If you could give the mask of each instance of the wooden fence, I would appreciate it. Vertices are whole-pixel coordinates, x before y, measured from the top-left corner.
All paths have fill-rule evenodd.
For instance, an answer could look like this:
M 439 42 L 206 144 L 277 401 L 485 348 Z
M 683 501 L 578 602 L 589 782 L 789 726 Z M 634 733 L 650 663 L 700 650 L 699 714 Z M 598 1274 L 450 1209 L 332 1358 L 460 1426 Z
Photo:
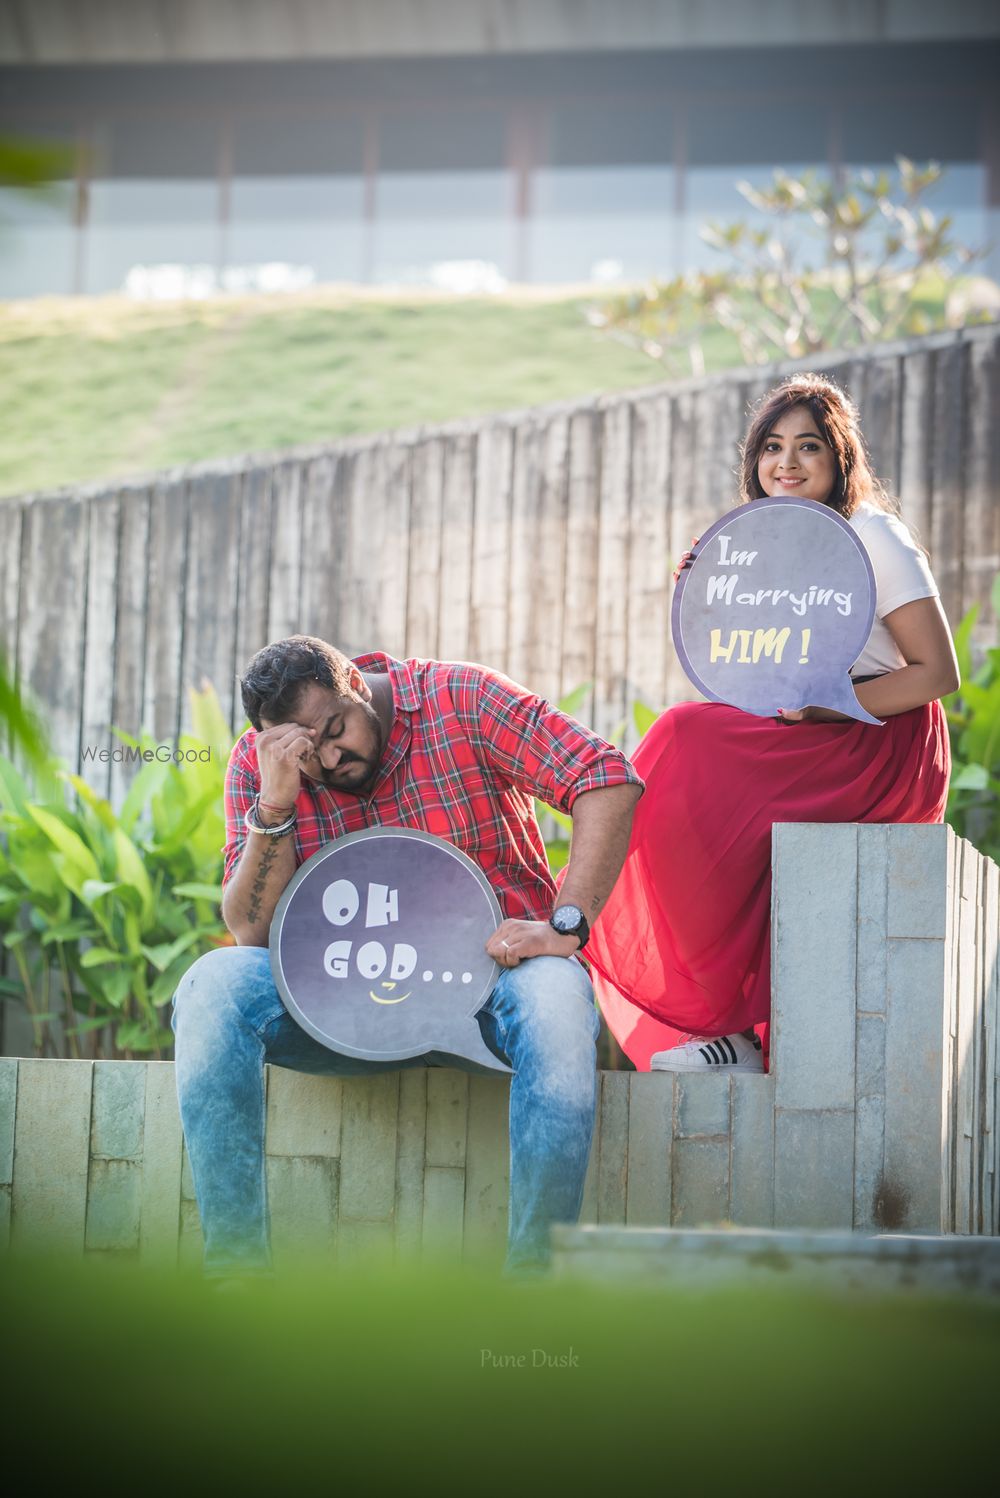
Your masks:
M 57 751 L 78 766 L 84 745 L 108 746 L 110 724 L 172 744 L 188 722 L 187 688 L 210 680 L 235 728 L 241 722 L 238 673 L 261 644 L 297 631 L 319 634 L 352 653 L 378 647 L 394 654 L 482 660 L 555 699 L 584 682 L 594 685 L 579 714 L 609 733 L 636 696 L 655 706 L 690 695 L 669 641 L 672 560 L 734 499 L 737 448 L 750 402 L 797 365 L 735 370 L 719 377 L 274 455 L 253 455 L 125 482 L 0 503 L 0 640 L 47 713 Z M 998 418 L 998 328 L 991 326 L 816 361 L 858 400 L 876 469 L 901 496 L 903 513 L 927 544 L 952 624 L 979 601 L 982 638 L 993 640 L 990 588 L 1000 566 L 1000 422 Z M 82 770 L 96 789 L 118 793 L 128 770 L 91 761 Z

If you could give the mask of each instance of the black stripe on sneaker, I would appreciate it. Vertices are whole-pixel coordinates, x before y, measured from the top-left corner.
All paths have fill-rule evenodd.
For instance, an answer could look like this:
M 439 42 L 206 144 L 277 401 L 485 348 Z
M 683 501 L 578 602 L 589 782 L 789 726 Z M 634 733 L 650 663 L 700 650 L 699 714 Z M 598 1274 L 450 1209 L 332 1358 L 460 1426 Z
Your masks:
M 725 1049 L 728 1053 L 730 1062 L 734 1065 L 738 1064 L 738 1058 L 733 1045 L 729 1037 L 725 1036 L 720 1038 L 717 1043 L 721 1049 Z
M 700 1051 L 706 1062 L 708 1065 L 716 1064 L 716 1058 L 713 1052 L 710 1051 L 710 1043 L 709 1045 L 700 1046 Z
M 725 1064 L 725 1058 L 724 1054 L 716 1041 L 713 1040 L 708 1042 L 708 1046 L 712 1054 L 715 1063 L 721 1065 Z

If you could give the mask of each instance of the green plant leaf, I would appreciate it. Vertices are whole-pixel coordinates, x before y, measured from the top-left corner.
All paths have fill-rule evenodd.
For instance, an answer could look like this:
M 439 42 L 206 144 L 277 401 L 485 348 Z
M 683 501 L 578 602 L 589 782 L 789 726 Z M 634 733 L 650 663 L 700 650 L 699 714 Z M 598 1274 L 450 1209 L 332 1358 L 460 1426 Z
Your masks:
M 974 790 L 983 790 L 987 788 L 990 782 L 989 773 L 985 766 L 977 764 L 968 764 L 961 769 L 957 776 L 953 775 L 950 784 L 951 791 Z
M 143 946 L 142 951 L 146 958 L 159 973 L 165 971 L 175 959 L 192 945 L 200 940 L 200 933 L 193 929 L 186 932 L 174 942 L 155 946 Z
M 152 887 L 143 860 L 132 841 L 121 829 L 116 827 L 112 835 L 112 841 L 115 854 L 117 872 L 121 882 L 129 885 L 138 892 L 141 903 L 141 916 L 143 921 L 147 926 L 152 921 L 155 909 Z
M 657 720 L 659 715 L 644 702 L 637 700 L 633 702 L 633 721 L 639 736 L 643 737 Z
M 118 951 L 102 946 L 94 946 L 87 949 L 80 958 L 80 967 L 85 968 L 91 968 L 110 963 L 118 963 L 122 961 L 122 954 Z
M 221 881 L 218 885 L 196 882 L 183 882 L 173 886 L 172 892 L 174 896 L 179 896 L 187 898 L 208 900 L 216 904 L 220 904 L 223 892 Z
M 99 880 L 102 875 L 93 854 L 76 832 L 69 827 L 53 813 L 28 802 L 26 808 L 27 812 L 61 853 L 81 884 L 87 880 Z

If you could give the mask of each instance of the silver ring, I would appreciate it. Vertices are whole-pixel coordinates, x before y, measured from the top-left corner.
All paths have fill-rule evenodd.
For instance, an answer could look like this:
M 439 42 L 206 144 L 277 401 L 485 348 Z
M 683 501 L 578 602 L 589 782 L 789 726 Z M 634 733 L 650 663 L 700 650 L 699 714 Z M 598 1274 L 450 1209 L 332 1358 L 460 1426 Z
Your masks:
M 505 948 L 509 948 L 510 944 L 506 940 L 502 939 L 502 944 Z

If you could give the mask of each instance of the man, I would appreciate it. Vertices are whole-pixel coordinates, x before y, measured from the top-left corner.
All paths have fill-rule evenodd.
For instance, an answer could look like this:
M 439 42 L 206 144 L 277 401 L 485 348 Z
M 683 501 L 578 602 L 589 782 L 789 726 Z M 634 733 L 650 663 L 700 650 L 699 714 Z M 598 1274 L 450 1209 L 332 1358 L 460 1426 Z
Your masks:
M 622 866 L 641 783 L 623 754 L 502 675 L 480 666 L 366 655 L 353 662 L 321 639 L 295 636 L 268 646 L 254 656 L 242 681 L 243 706 L 253 726 L 233 748 L 227 772 L 223 916 L 238 945 L 204 955 L 185 975 L 175 997 L 176 1069 L 179 1103 L 205 1239 L 205 1268 L 209 1275 L 268 1271 L 270 1258 L 264 1162 L 264 1063 L 339 1076 L 442 1063 L 435 1055 L 402 1062 L 370 1062 L 338 1055 L 316 1042 L 287 1014 L 273 982 L 266 946 L 274 908 L 298 865 L 333 838 L 372 826 L 412 826 L 446 839 L 480 864 L 505 916 L 486 949 L 504 970 L 478 1018 L 485 1041 L 513 1067 L 510 1103 L 511 1191 L 507 1265 L 513 1271 L 546 1263 L 549 1225 L 578 1218 L 594 1123 L 598 1022 L 589 978 L 577 955 Z M 557 897 L 533 809 L 533 796 L 573 815 L 571 860 Z

